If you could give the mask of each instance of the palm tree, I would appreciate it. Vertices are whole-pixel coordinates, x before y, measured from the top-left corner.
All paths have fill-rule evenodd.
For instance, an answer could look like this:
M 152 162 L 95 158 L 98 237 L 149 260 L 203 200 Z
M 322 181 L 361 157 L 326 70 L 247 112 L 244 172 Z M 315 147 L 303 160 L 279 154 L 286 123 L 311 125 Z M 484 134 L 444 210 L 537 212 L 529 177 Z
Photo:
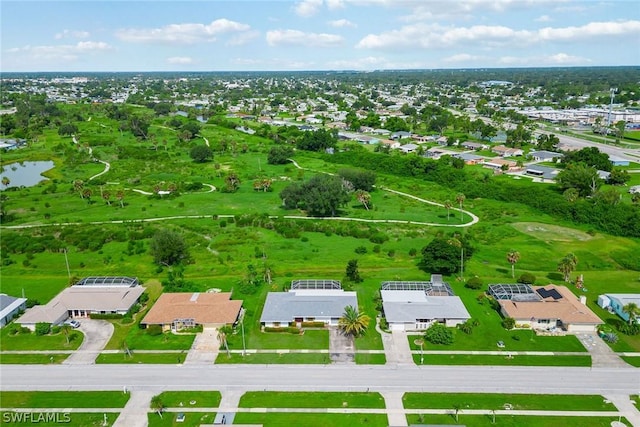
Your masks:
M 151 401 L 150 406 L 153 411 L 157 412 L 160 417 L 162 418 L 162 412 L 164 408 L 164 404 L 161 399 L 159 395 L 156 395 L 152 397 Z
M 83 200 L 85 197 L 91 204 L 91 200 L 92 193 L 91 189 L 87 188 L 86 188 L 82 190 L 82 196 Z
M 462 193 L 458 193 L 456 196 L 456 203 L 457 201 L 460 207 L 461 221 L 462 222 L 463 220 L 463 211 L 462 211 L 464 200 L 465 202 L 466 196 Z
M 108 191 L 103 191 L 102 193 L 102 197 L 109 206 L 110 206 L 111 202 L 110 201 L 111 193 Z
M 225 348 L 227 353 L 227 355 L 230 359 L 230 352 L 227 339 L 228 335 L 232 333 L 232 329 L 230 326 L 226 325 L 222 327 L 221 327 L 218 332 L 218 337 L 221 343 Z
M 74 190 L 79 192 L 81 196 L 81 198 L 84 198 L 83 193 L 82 191 L 84 186 L 84 182 L 81 180 L 76 180 L 73 182 L 73 186 Z
M 573 253 L 569 253 L 561 260 L 557 267 L 558 271 L 562 272 L 564 277 L 564 281 L 567 282 L 569 281 L 570 275 L 575 269 L 577 265 L 578 261 L 577 257 Z
M 510 250 L 507 254 L 507 261 L 511 264 L 512 274 L 512 278 L 515 278 L 515 264 L 519 261 L 520 257 L 520 253 L 514 250 Z
M 120 203 L 122 209 L 124 206 L 123 202 L 125 194 L 124 190 L 118 190 L 116 193 L 116 198 Z
M 356 337 L 360 336 L 365 333 L 370 321 L 370 317 L 364 313 L 360 313 L 354 306 L 346 306 L 342 317 L 340 318 L 338 323 L 339 327 L 345 335 Z
M 635 303 L 629 303 L 624 306 L 623 307 L 622 311 L 628 315 L 628 321 L 629 325 L 632 325 L 640 314 L 640 307 Z
M 369 205 L 371 200 L 371 196 L 370 195 L 367 191 L 363 190 L 356 190 L 355 195 L 356 199 L 364 206 L 366 210 L 369 210 Z
M 65 337 L 66 339 L 66 345 L 69 345 L 70 343 L 70 336 L 71 326 L 66 324 L 63 324 L 61 327 L 61 331 Z
M 451 201 L 448 200 L 444 202 L 444 206 L 447 211 L 447 221 L 449 221 L 450 217 L 450 209 L 452 208 L 452 204 Z
M 461 405 L 459 404 L 455 404 L 454 403 L 453 408 L 455 412 L 455 419 L 457 423 L 458 421 L 458 416 L 461 409 Z

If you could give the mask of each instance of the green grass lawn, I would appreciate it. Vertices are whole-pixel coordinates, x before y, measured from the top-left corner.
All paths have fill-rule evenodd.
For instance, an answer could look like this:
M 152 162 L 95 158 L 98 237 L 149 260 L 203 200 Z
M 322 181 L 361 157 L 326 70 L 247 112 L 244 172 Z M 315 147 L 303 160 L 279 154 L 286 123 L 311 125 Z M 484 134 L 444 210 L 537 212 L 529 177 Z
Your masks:
M 69 344 L 67 344 L 67 340 L 65 336 L 62 332 L 52 335 L 37 336 L 34 332 L 28 333 L 20 333 L 13 335 L 10 334 L 9 328 L 3 328 L 0 331 L 0 351 L 25 350 L 75 350 L 81 345 L 84 335 L 78 331 L 71 331 L 69 335 Z
M 132 327 L 126 338 L 128 346 L 132 350 L 189 350 L 191 347 L 195 338 L 195 334 L 174 334 L 170 332 L 165 332 L 158 336 L 152 336 L 147 333 L 146 329 L 140 329 L 136 327 Z
M 626 362 L 631 365 L 636 367 L 640 367 L 640 357 L 622 356 L 621 358 Z
M 130 395 L 119 392 L 111 391 L 84 391 L 80 392 L 72 391 L 22 392 L 5 391 L 0 393 L 0 406 L 4 408 L 120 408 L 124 407 L 129 399 Z
M 355 360 L 357 364 L 386 364 L 386 358 L 385 354 L 358 353 L 355 354 Z
M 69 357 L 69 354 L 0 354 L 0 364 L 48 364 L 52 363 L 57 364 L 61 363 Z
M 215 364 L 303 364 L 327 364 L 331 363 L 329 354 L 313 353 L 283 353 L 279 354 L 273 353 L 266 353 L 248 354 L 243 357 L 242 354 L 232 353 L 229 358 L 223 350 L 216 359 Z
M 505 356 L 483 355 L 433 355 L 429 354 L 424 356 L 424 365 L 494 365 L 517 366 L 579 366 L 586 367 L 591 366 L 591 356 L 543 356 L 515 355 L 510 358 L 506 355 Z M 414 354 L 413 359 L 416 364 L 420 365 L 420 354 Z
M 299 427 L 312 427 L 323 426 L 342 427 L 365 426 L 381 427 L 388 426 L 387 416 L 383 414 L 343 414 L 309 413 L 277 413 L 273 412 L 268 414 L 248 413 L 237 413 L 234 419 L 234 423 L 239 424 L 260 424 L 266 427 L 286 426 L 289 425 Z
M 52 417 L 39 419 L 37 414 L 29 414 L 30 418 L 25 419 L 25 414 L 21 414 L 8 412 L 0 412 L 0 416 L 2 420 L 6 421 L 7 425 L 26 426 L 32 426 L 34 425 L 46 427 L 51 427 L 63 425 L 89 427 L 104 427 L 105 413 L 62 413 L 55 415 L 48 413 L 46 415 Z M 113 425 L 119 414 L 115 413 L 106 413 L 106 418 L 108 425 Z M 48 419 L 52 421 L 45 421 Z
M 184 362 L 186 356 L 186 352 L 182 354 L 170 353 L 139 353 L 133 352 L 132 357 L 127 356 L 125 353 L 119 353 L 115 354 L 109 353 L 101 353 L 97 358 L 95 363 L 100 364 L 176 364 Z
M 200 407 L 211 408 L 219 406 L 221 399 L 221 393 L 218 391 L 164 391 L 159 396 L 165 407 Z
M 453 415 L 438 415 L 426 414 L 422 415 L 407 415 L 408 422 L 418 424 L 464 425 L 468 427 L 488 427 L 492 426 L 505 427 L 555 427 L 578 426 L 601 427 L 610 427 L 612 421 L 617 421 L 619 417 L 573 417 L 551 416 L 525 416 L 503 415 L 496 415 L 494 424 L 491 415 L 459 415 L 459 420 L 457 423 Z M 627 427 L 631 425 L 623 417 L 622 421 L 626 422 Z
M 248 341 L 247 348 L 266 349 L 329 349 L 329 335 L 328 330 L 305 330 L 303 335 L 283 332 L 259 332 L 252 335 Z
M 246 392 L 240 399 L 239 407 L 244 408 L 385 408 L 385 402 L 383 397 L 379 393 L 375 392 L 368 393 L 364 392 L 343 392 L 345 393 L 333 392 Z
M 610 403 L 606 403 L 604 397 L 597 395 L 547 395 L 523 394 L 442 393 L 404 393 L 403 404 L 406 409 L 451 409 L 457 404 L 463 409 L 503 409 L 505 404 L 510 404 L 514 410 L 586 411 L 616 411 L 616 407 Z
M 191 412 L 185 413 L 185 420 L 182 422 L 176 422 L 177 413 L 169 412 L 164 412 L 161 418 L 157 413 L 149 413 L 147 416 L 149 427 L 198 427 L 202 424 L 213 424 L 216 413 L 193 413 Z

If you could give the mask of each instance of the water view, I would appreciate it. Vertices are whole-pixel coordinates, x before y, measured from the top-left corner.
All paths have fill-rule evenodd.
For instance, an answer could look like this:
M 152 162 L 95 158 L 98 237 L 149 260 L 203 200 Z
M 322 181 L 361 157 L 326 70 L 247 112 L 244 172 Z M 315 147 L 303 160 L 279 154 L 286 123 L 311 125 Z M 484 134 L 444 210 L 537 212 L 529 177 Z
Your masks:
M 29 187 L 36 185 L 40 182 L 47 179 L 46 177 L 42 176 L 42 173 L 53 168 L 55 166 L 53 161 L 27 161 L 25 162 L 13 163 L 2 167 L 2 171 L 0 175 L 2 182 L 1 188 L 4 189 L 10 187 L 18 187 L 22 186 Z

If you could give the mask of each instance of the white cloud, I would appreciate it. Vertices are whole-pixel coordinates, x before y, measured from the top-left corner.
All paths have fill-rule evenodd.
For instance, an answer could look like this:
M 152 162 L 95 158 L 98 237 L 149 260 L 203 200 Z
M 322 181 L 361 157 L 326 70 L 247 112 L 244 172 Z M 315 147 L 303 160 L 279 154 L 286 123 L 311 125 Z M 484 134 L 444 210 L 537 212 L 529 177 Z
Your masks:
M 60 40 L 58 39 L 69 38 L 85 39 L 90 37 L 90 33 L 86 31 L 81 31 L 65 29 L 62 32 L 55 34 L 55 39 Z
M 448 57 L 442 59 L 443 62 L 452 63 L 468 62 L 482 60 L 480 59 L 484 59 L 484 57 L 465 53 L 461 53 L 459 54 L 455 54 Z
M 539 22 L 550 22 L 552 19 L 547 15 L 541 15 L 541 16 L 535 19 L 534 21 Z
M 105 42 L 82 41 L 75 44 L 53 45 L 43 45 L 33 46 L 29 45 L 8 49 L 7 52 L 13 54 L 23 54 L 37 59 L 54 60 L 61 60 L 72 61 L 77 59 L 83 55 L 88 55 L 108 51 L 114 48 Z
M 328 21 L 328 24 L 333 27 L 340 28 L 349 27 L 356 28 L 357 26 L 356 24 L 346 19 L 340 19 L 336 20 Z
M 303 0 L 295 5 L 294 8 L 296 14 L 303 17 L 310 17 L 314 15 L 319 11 L 323 4 L 323 0 Z
M 544 56 L 518 57 L 514 56 L 504 56 L 498 59 L 498 63 L 504 65 L 530 66 L 553 65 L 580 65 L 590 63 L 590 59 L 582 57 L 569 55 L 565 53 L 552 54 L 554 55 Z
M 167 58 L 167 62 L 170 64 L 181 64 L 179 65 L 192 64 L 194 59 L 190 57 L 186 57 L 181 56 L 177 57 L 171 57 Z
M 255 31 L 251 30 L 253 31 L 248 31 L 239 33 L 231 37 L 227 44 L 227 45 L 232 46 L 237 46 L 244 45 L 248 43 L 258 37 L 259 37 L 260 33 L 259 31 Z
M 328 9 L 333 10 L 341 9 L 345 7 L 345 2 L 342 0 L 326 0 L 327 5 Z
M 357 43 L 356 48 L 377 49 L 420 48 L 443 48 L 473 43 L 486 47 L 492 47 L 508 45 L 515 46 L 521 46 L 543 42 L 574 41 L 610 36 L 616 36 L 640 34 L 640 21 L 610 21 L 608 22 L 593 22 L 577 27 L 553 28 L 549 27 L 536 30 L 518 30 L 503 26 L 495 26 L 479 25 L 468 27 L 462 27 L 434 25 L 428 25 L 421 23 L 406 25 L 399 29 L 388 31 L 378 34 L 368 34 Z
M 216 41 L 216 37 L 223 34 L 244 32 L 251 30 L 249 25 L 222 18 L 213 21 L 207 25 L 196 23 L 170 24 L 160 28 L 140 29 L 121 29 L 116 32 L 116 36 L 123 41 L 139 43 L 161 43 L 184 44 L 190 44 L 202 42 L 211 42 Z
M 338 35 L 323 33 L 307 33 L 297 30 L 292 30 L 274 30 L 266 32 L 266 41 L 271 46 L 295 46 L 318 47 L 330 47 L 342 45 L 344 41 L 343 37 Z

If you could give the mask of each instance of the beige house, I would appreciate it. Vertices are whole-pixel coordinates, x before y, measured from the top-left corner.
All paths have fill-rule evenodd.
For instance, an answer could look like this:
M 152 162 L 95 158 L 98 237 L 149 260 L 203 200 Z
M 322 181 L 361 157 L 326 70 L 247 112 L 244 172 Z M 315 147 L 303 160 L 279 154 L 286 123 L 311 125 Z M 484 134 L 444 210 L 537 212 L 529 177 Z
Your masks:
M 202 325 L 204 329 L 211 329 L 234 323 L 239 319 L 242 307 L 243 300 L 231 300 L 231 293 L 227 292 L 222 293 L 163 293 L 140 323 L 145 326 L 152 325 L 161 325 L 164 330 L 174 330 Z
M 536 329 L 547 330 L 562 329 L 568 332 L 591 332 L 596 331 L 598 325 L 603 324 L 602 320 L 586 306 L 586 296 L 579 298 L 566 287 L 551 284 L 544 287 L 531 287 L 527 285 L 516 285 L 529 288 L 526 292 L 514 293 L 501 300 L 496 292 L 492 293 L 492 287 L 510 285 L 491 285 L 489 292 L 496 296 L 503 316 L 515 319 L 516 324 Z

